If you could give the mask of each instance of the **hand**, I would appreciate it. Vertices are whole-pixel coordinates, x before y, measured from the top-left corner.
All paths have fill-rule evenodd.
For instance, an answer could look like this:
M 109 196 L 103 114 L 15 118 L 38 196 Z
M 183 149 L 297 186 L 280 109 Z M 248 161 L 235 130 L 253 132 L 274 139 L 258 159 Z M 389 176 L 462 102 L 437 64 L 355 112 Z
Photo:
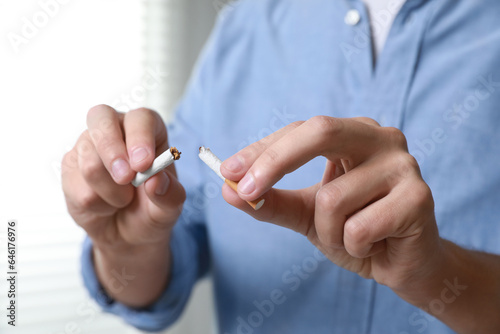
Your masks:
M 381 127 L 375 121 L 365 118 L 340 119 L 318 115 L 305 122 L 294 123 L 243 149 L 222 164 L 221 171 L 226 178 L 239 182 L 237 194 L 225 185 L 222 193 L 226 201 L 257 219 L 289 228 L 304 235 L 335 264 L 386 285 L 398 292 L 408 292 L 409 286 L 418 290 L 418 282 L 432 274 L 440 265 L 441 244 L 434 216 L 433 199 L 429 188 L 421 177 L 417 162 L 408 152 L 404 135 L 398 129 Z M 308 188 L 297 190 L 282 190 L 271 188 L 276 182 L 317 156 L 323 156 L 327 158 L 326 167 L 321 182 Z M 262 195 L 267 200 L 259 211 L 252 210 L 245 201 L 255 199 Z
M 136 189 L 130 183 L 137 172 L 144 171 L 150 167 L 155 157 L 168 148 L 167 135 L 164 123 L 159 115 L 151 110 L 143 109 L 134 110 L 125 114 L 117 112 L 109 106 L 99 105 L 89 111 L 87 117 L 88 130 L 83 132 L 73 149 L 65 155 L 62 165 L 62 184 L 69 212 L 76 222 L 88 233 L 95 246 L 106 248 L 145 246 L 166 242 L 170 231 L 179 215 L 185 198 L 185 192 L 181 184 L 177 181 L 175 167 L 171 165 Z

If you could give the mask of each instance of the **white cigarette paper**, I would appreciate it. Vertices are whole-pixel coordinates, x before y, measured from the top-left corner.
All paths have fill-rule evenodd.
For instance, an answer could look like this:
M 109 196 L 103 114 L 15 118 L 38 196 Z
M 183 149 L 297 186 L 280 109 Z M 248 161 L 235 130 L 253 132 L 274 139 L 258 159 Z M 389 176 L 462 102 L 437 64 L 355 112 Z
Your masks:
M 199 150 L 199 158 L 209 167 L 224 181 L 225 179 L 222 175 L 220 171 L 220 169 L 222 162 L 209 148 L 205 148 L 203 145 Z
M 153 162 L 151 167 L 147 170 L 143 172 L 138 172 L 135 177 L 131 183 L 136 187 L 138 187 L 143 183 L 151 177 L 155 175 L 171 164 L 176 160 L 180 159 L 180 153 L 175 147 L 171 147 L 156 158 Z
M 222 162 L 209 148 L 203 146 L 199 148 L 199 158 L 209 167 L 227 184 L 235 191 L 237 191 L 237 182 L 232 181 L 224 178 L 220 171 L 220 169 Z M 264 205 L 265 199 L 259 198 L 253 201 L 247 201 L 248 204 L 254 208 L 254 210 L 258 210 Z

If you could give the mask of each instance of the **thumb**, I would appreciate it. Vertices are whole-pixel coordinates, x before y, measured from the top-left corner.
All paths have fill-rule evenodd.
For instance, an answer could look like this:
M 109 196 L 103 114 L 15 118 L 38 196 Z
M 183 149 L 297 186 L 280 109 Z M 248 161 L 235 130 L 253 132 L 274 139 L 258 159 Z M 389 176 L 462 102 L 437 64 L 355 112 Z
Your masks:
M 265 204 L 257 211 L 250 207 L 247 202 L 239 197 L 237 193 L 224 183 L 222 190 L 222 194 L 227 203 L 243 211 L 258 220 L 285 227 L 307 236 L 313 225 L 314 227 L 314 209 L 315 195 L 321 184 L 317 184 L 310 187 L 297 190 L 285 190 L 272 188 L 262 196 L 265 200 Z
M 186 194 L 184 188 L 174 175 L 169 171 L 164 170 L 147 180 L 143 185 L 138 188 L 137 199 L 140 210 L 137 210 L 141 216 L 140 221 L 147 217 L 149 221 L 163 225 L 175 223 L 182 210 L 182 206 L 186 198 Z

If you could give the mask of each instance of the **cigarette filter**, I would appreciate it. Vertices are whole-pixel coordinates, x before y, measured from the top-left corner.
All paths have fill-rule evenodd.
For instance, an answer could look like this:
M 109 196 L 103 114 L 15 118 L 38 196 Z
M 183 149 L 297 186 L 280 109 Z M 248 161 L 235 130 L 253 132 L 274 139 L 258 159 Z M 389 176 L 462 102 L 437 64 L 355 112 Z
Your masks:
M 238 183 L 224 178 L 221 173 L 220 169 L 222 162 L 209 148 L 203 146 L 199 148 L 199 156 L 202 161 L 209 167 L 227 184 L 235 191 L 237 191 L 237 187 Z M 263 205 L 266 199 L 260 198 L 252 201 L 246 201 L 255 210 L 259 210 Z

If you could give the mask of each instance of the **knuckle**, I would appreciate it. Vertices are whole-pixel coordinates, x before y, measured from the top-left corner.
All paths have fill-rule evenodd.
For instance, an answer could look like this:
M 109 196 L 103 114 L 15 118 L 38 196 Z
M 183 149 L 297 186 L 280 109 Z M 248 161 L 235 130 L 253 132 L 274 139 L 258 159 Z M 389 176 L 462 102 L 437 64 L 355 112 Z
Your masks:
M 363 221 L 358 219 L 348 221 L 344 226 L 344 237 L 346 241 L 346 247 L 350 254 L 354 256 L 362 257 L 363 253 L 364 246 L 369 243 L 370 239 L 370 235 L 369 231 Z
M 245 163 L 250 163 L 254 162 L 257 157 L 265 150 L 265 145 L 260 141 L 253 143 L 246 147 L 240 150 L 237 154 Z
M 371 118 L 367 117 L 355 117 L 354 120 L 361 122 L 366 124 L 375 126 L 380 127 L 380 124 L 375 120 Z
M 341 122 L 337 119 L 329 116 L 319 115 L 320 116 L 315 116 L 309 119 L 309 122 L 313 129 L 313 133 L 315 133 L 321 136 L 335 136 L 342 128 Z
M 344 233 L 346 237 L 350 242 L 352 244 L 356 245 L 366 240 L 366 229 L 363 228 L 364 225 L 358 221 L 350 221 L 349 223 L 345 224 L 344 229 Z
M 100 121 L 97 131 L 98 129 L 102 134 L 103 139 L 108 134 L 112 134 L 115 132 L 117 128 L 115 119 L 111 118 L 105 118 Z
M 144 117 L 157 119 L 160 118 L 160 115 L 155 111 L 151 109 L 143 107 L 129 111 L 126 115 L 125 113 L 125 117 L 129 116 L 131 115 Z
M 418 163 L 414 157 L 408 153 L 404 153 L 402 154 L 398 154 L 395 160 L 394 165 L 397 171 L 397 175 L 402 178 L 408 177 L 412 175 L 419 174 L 419 167 Z
M 92 154 L 95 150 L 95 148 L 93 144 L 90 139 L 86 136 L 82 136 L 76 145 L 75 150 L 76 150 L 75 154 L 77 159 L 80 157 L 84 158 L 84 159 L 92 155 Z
M 81 190 L 78 195 L 78 196 L 75 200 L 77 208 L 78 208 L 82 211 L 91 211 L 96 205 L 99 202 L 100 198 L 93 190 L 89 189 L 87 190 Z
M 103 160 L 106 160 L 113 161 L 117 158 L 118 158 L 121 152 L 117 149 L 117 144 L 115 140 L 111 137 L 109 136 L 105 136 L 101 138 L 101 139 L 97 144 L 99 154 Z
M 102 130 L 98 128 L 88 129 L 88 137 L 90 141 L 91 139 L 94 143 L 98 144 L 101 141 L 104 136 L 104 134 Z
M 289 172 L 287 165 L 286 167 L 286 162 L 282 159 L 282 155 L 273 147 L 268 147 L 262 154 L 254 163 L 251 168 L 253 171 L 255 177 L 259 178 L 262 176 L 259 174 L 265 174 L 264 170 L 265 171 L 279 171 L 285 173 L 285 174 Z
M 112 133 L 116 131 L 117 127 L 116 123 L 119 119 L 118 114 L 113 108 L 109 106 L 104 104 L 100 104 L 91 108 L 87 114 L 87 123 L 89 126 L 89 132 L 90 136 L 94 141 L 98 141 L 101 137 L 108 133 Z
M 281 160 L 280 155 L 274 148 L 270 147 L 263 153 L 262 158 L 263 161 L 266 166 L 274 166 L 275 168 L 282 169 L 281 164 L 282 164 Z
M 243 157 L 245 161 L 252 161 L 265 152 L 272 145 L 274 141 L 274 136 L 270 135 L 259 140 L 254 142 L 240 150 L 238 153 Z M 295 129 L 304 123 L 304 121 L 296 121 L 291 123 L 286 126 L 288 132 Z
M 411 199 L 413 206 L 417 211 L 421 212 L 434 209 L 434 203 L 431 190 L 429 186 L 422 180 L 412 184 L 411 189 Z
M 81 166 L 80 167 L 81 172 L 85 180 L 89 181 L 93 181 L 97 180 L 102 173 L 103 167 L 105 166 L 103 166 L 101 161 L 97 159 L 84 159 Z
M 322 187 L 316 194 L 316 204 L 320 210 L 325 211 L 334 211 L 341 207 L 342 203 L 343 193 L 340 187 L 334 184 L 329 184 L 328 187 Z
M 73 149 L 64 154 L 61 164 L 61 168 L 62 172 L 66 171 L 66 170 L 74 168 L 78 166 L 78 156 L 75 150 L 76 149 Z
M 87 119 L 93 118 L 100 114 L 104 112 L 108 112 L 111 108 L 112 109 L 109 105 L 103 104 L 99 104 L 90 108 L 87 114 Z
M 402 131 L 394 127 L 387 127 L 383 128 L 387 135 L 389 142 L 394 144 L 398 147 L 404 148 L 407 149 L 407 141 L 405 136 Z
M 243 150 L 243 152 L 251 158 L 255 158 L 256 157 L 262 152 L 264 152 L 267 147 L 266 143 L 265 145 L 262 139 L 258 141 L 253 143 Z

